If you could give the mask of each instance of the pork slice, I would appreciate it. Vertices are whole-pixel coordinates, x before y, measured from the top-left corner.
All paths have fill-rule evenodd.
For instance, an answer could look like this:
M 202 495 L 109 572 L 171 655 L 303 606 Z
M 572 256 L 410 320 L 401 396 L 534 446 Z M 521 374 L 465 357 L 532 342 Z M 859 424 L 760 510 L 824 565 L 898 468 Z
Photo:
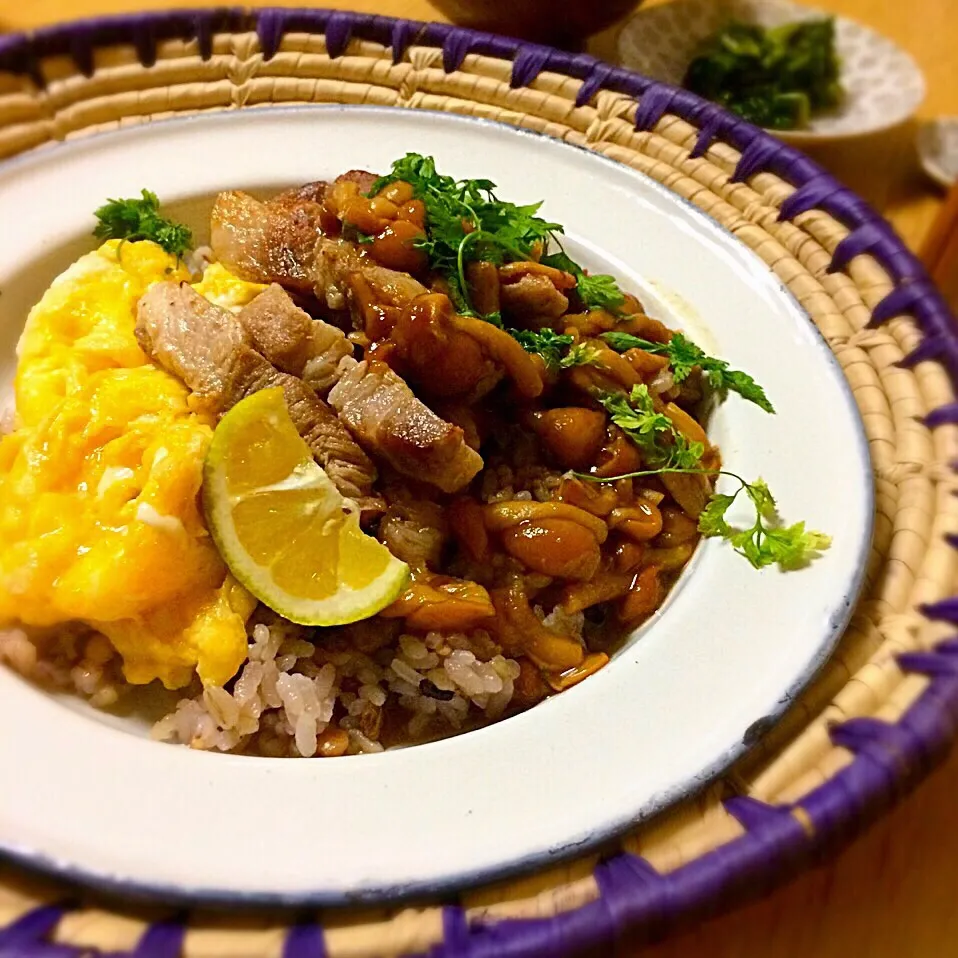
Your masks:
M 343 359 L 353 355 L 353 346 L 339 328 L 320 320 L 315 320 L 293 302 L 283 288 L 274 284 L 258 296 L 239 313 L 239 320 L 256 350 L 281 371 L 297 376 L 324 398 L 338 379 L 337 368 Z
M 331 185 L 325 181 L 315 181 L 282 192 L 271 198 L 267 203 L 270 207 L 285 207 L 300 208 L 312 204 L 321 207 L 325 205 L 327 193 Z M 318 211 L 311 210 L 311 215 L 318 216 Z
M 153 285 L 139 301 L 136 336 L 143 349 L 167 370 L 177 376 L 217 414 L 224 413 L 242 399 L 262 389 L 277 386 L 283 389 L 292 422 L 343 495 L 357 500 L 366 512 L 382 508 L 382 503 L 371 495 L 376 475 L 375 466 L 329 407 L 301 380 L 276 368 L 254 349 L 236 316 L 210 303 L 188 285 L 168 282 Z
M 316 244 L 311 276 L 314 294 L 331 309 L 340 310 L 349 307 L 355 328 L 364 328 L 363 309 L 366 303 L 358 301 L 352 290 L 351 277 L 358 275 L 362 277 L 374 304 L 403 307 L 427 291 L 424 286 L 407 273 L 382 267 L 363 255 L 357 244 L 347 240 L 321 237 Z
M 405 382 L 385 364 L 357 364 L 352 358 L 352 346 L 340 330 L 324 322 L 314 320 L 296 306 L 282 288 L 273 285 L 250 303 L 239 315 L 239 320 L 258 352 L 279 369 L 299 377 L 308 386 L 326 395 L 345 376 L 350 385 L 337 393 L 348 412 L 336 407 L 349 428 L 372 453 L 381 455 L 402 473 L 420 479 L 424 465 L 437 473 L 438 481 L 427 472 L 426 479 L 444 490 L 447 484 L 457 488 L 471 479 L 470 466 L 482 460 L 461 451 L 466 439 L 462 430 L 440 419 L 416 398 Z
M 409 495 L 398 501 L 390 501 L 386 514 L 381 519 L 377 535 L 393 555 L 407 563 L 413 569 L 439 570 L 443 549 L 448 538 L 448 527 L 442 506 L 435 502 Z
M 350 305 L 348 301 L 348 281 L 351 274 L 362 271 L 367 264 L 356 244 L 345 240 L 326 237 L 322 237 L 317 241 L 310 269 L 310 276 L 314 295 L 331 309 L 338 310 L 346 309 Z
M 295 201 L 296 190 L 282 195 L 276 200 L 266 204 L 241 191 L 228 191 L 218 195 L 211 214 L 211 246 L 217 259 L 236 275 L 249 282 L 268 283 L 277 282 L 286 287 L 305 292 L 312 291 L 311 271 L 317 241 L 321 231 L 322 205 L 310 200 Z
M 348 240 L 323 235 L 324 218 L 329 218 L 325 205 L 328 183 L 314 183 L 281 193 L 265 203 L 242 191 L 226 191 L 217 196 L 211 215 L 211 244 L 215 257 L 237 276 L 250 282 L 277 283 L 287 289 L 315 295 L 327 308 L 336 311 L 350 308 L 357 328 L 363 327 L 362 304 L 351 303 L 349 278 L 357 272 L 363 276 L 375 302 L 385 305 L 403 306 L 426 291 L 425 287 L 406 273 L 381 267 L 364 255 L 360 246 Z
M 361 193 L 368 194 L 373 186 L 379 178 L 378 174 L 363 170 L 354 169 L 341 174 L 336 178 L 335 183 L 350 182 L 356 183 Z
M 250 347 L 241 326 L 230 313 L 211 303 L 188 286 L 171 281 L 153 285 L 140 300 L 135 335 L 142 349 L 165 369 L 186 384 L 214 414 L 220 414 L 227 409 L 224 398 L 231 389 L 231 379 L 237 355 Z
M 522 275 L 516 282 L 503 283 L 500 288 L 500 297 L 502 310 L 521 319 L 540 317 L 555 319 L 563 315 L 569 308 L 568 298 L 553 282 L 547 275 Z
M 427 288 L 417 280 L 407 273 L 374 265 L 368 265 L 362 270 L 362 274 L 374 295 L 382 304 L 398 307 L 404 307 L 411 303 L 413 299 L 428 292 Z
M 380 455 L 402 474 L 431 484 L 445 492 L 454 492 L 465 486 L 482 468 L 483 460 L 467 443 L 462 429 L 442 420 L 418 399 L 404 381 L 384 363 L 374 360 L 353 364 L 346 360 L 341 365 L 341 378 L 329 395 L 329 402 L 358 439 L 369 449 Z

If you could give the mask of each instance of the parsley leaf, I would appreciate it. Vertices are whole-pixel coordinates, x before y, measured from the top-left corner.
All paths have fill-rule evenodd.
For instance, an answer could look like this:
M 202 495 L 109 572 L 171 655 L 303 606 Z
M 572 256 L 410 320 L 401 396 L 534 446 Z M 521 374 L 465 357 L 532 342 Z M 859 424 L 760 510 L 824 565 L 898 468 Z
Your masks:
M 94 236 L 102 240 L 117 239 L 128 241 L 150 240 L 161 246 L 165 251 L 182 258 L 190 251 L 193 242 L 191 231 L 185 225 L 176 223 L 161 216 L 159 212 L 159 199 L 153 192 L 143 189 L 140 199 L 111 199 L 94 212 L 98 222 L 93 232 Z
M 658 472 L 681 470 L 695 470 L 705 452 L 704 443 L 691 441 L 678 431 L 667 415 L 656 411 L 652 397 L 646 384 L 634 385 L 629 397 L 622 393 L 602 393 L 596 396 L 599 403 L 609 412 L 612 422 L 624 431 L 641 450 L 646 461 Z
M 725 539 L 757 569 L 776 564 L 784 571 L 803 567 L 830 546 L 831 538 L 817 531 L 806 531 L 804 521 L 786 527 L 778 514 L 775 501 L 765 482 L 759 479 L 751 484 L 733 473 L 723 472 L 739 481 L 741 487 L 732 495 L 714 493 L 699 519 L 699 529 L 705 537 L 719 537 Z M 755 510 L 755 520 L 750 527 L 741 529 L 731 526 L 725 517 L 743 489 Z
M 730 369 L 727 362 L 707 355 L 697 345 L 680 333 L 675 333 L 668 343 L 656 343 L 626 333 L 612 331 L 600 335 L 613 349 L 622 352 L 635 347 L 650 353 L 665 355 L 669 360 L 675 382 L 680 383 L 686 379 L 695 367 L 701 368 L 711 388 L 721 395 L 731 391 L 754 403 L 767 412 L 774 413 L 774 408 L 762 388 L 747 373 Z
M 563 351 L 568 347 L 572 346 L 573 340 L 572 335 L 560 335 L 550 328 L 546 327 L 540 330 L 527 330 L 509 329 L 508 331 L 520 344 L 528 352 L 540 355 L 549 369 L 555 369 L 560 368 L 563 358 Z
M 426 237 L 415 244 L 429 256 L 430 266 L 444 277 L 448 284 L 450 297 L 460 313 L 477 316 L 471 305 L 465 267 L 469 262 L 480 260 L 498 264 L 533 259 L 570 273 L 576 278 L 579 297 L 587 308 L 616 310 L 626 299 L 611 275 L 590 276 L 562 251 L 539 257 L 563 229 L 561 225 L 538 217 L 541 203 L 518 205 L 499 199 L 495 194 L 496 184 L 486 179 L 456 180 L 437 171 L 434 158 L 411 153 L 393 163 L 390 173 L 376 180 L 367 195 L 373 197 L 389 184 L 398 180 L 408 182 L 426 209 Z
M 735 500 L 736 496 L 715 493 L 710 498 L 708 503 L 699 517 L 698 529 L 707 537 L 713 537 L 717 536 L 726 538 L 732 534 L 731 529 L 725 518 L 725 514 Z
M 624 303 L 625 298 L 612 275 L 589 275 L 565 253 L 560 251 L 541 258 L 543 264 L 569 273 L 576 278 L 578 295 L 584 305 L 589 309 L 603 309 L 614 311 Z
M 601 366 L 601 353 L 597 347 L 587 342 L 580 342 L 570 348 L 568 352 L 561 360 L 559 365 L 564 369 L 582 365 Z
M 527 352 L 538 354 L 543 358 L 547 368 L 554 371 L 584 365 L 601 366 L 600 349 L 586 341 L 573 345 L 573 336 L 558 334 L 551 328 L 545 327 L 539 330 L 526 330 L 510 329 L 506 331 L 521 344 Z
M 831 545 L 831 537 L 817 531 L 807 530 L 804 521 L 785 527 L 777 511 L 775 501 L 765 482 L 760 479 L 750 483 L 735 473 L 725 470 L 705 470 L 698 468 L 682 468 L 668 465 L 612 477 L 597 477 L 588 473 L 575 473 L 576 477 L 589 481 L 608 483 L 626 479 L 673 473 L 731 476 L 741 484 L 734 494 L 713 493 L 699 517 L 698 528 L 704 537 L 723 538 L 756 569 L 777 565 L 783 572 L 805 567 Z M 729 523 L 726 515 L 743 490 L 753 506 L 755 517 L 752 525 L 746 528 L 738 528 Z
M 612 421 L 628 435 L 642 451 L 649 468 L 619 476 L 599 477 L 586 473 L 575 473 L 578 477 L 590 481 L 607 482 L 672 473 L 731 476 L 739 482 L 739 488 L 733 494 L 713 493 L 699 517 L 698 527 L 703 536 L 721 538 L 727 541 L 757 569 L 776 564 L 783 571 L 801 568 L 819 556 L 831 543 L 830 537 L 820 532 L 807 530 L 803 521 L 786 527 L 778 514 L 775 498 L 762 478 L 750 483 L 735 473 L 719 469 L 703 470 L 698 463 L 704 452 L 703 444 L 687 440 L 664 413 L 657 412 L 646 385 L 637 385 L 628 398 L 622 393 L 599 394 L 596 398 L 610 414 Z M 730 524 L 726 515 L 744 490 L 754 510 L 754 520 L 751 526 L 739 528 Z
M 426 237 L 415 245 L 425 251 L 432 267 L 445 278 L 450 289 L 450 297 L 458 310 L 465 315 L 478 315 L 472 308 L 465 268 L 468 262 L 479 260 L 498 264 L 536 258 L 562 226 L 537 216 L 541 203 L 522 206 L 500 200 L 495 194 L 496 184 L 486 179 L 457 180 L 437 172 L 434 158 L 411 153 L 393 163 L 391 172 L 374 183 L 367 195 L 374 196 L 390 183 L 401 180 L 413 186 L 414 195 L 423 202 L 426 212 Z

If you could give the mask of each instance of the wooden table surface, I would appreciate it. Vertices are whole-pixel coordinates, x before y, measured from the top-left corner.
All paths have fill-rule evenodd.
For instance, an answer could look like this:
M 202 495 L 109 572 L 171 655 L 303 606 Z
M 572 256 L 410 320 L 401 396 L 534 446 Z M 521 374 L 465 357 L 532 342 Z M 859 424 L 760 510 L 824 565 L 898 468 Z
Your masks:
M 958 954 L 958 802 L 958 751 L 945 767 L 928 780 L 909 800 L 829 866 L 807 874 L 762 901 L 712 921 L 678 939 L 642 952 L 643 958 L 879 958 L 955 958 Z M 914 154 L 914 123 L 900 129 L 848 145 L 837 144 L 812 154 L 885 214 L 912 248 L 917 250 L 944 198 L 922 175 Z M 954 65 L 958 44 L 958 0 L 817 0 L 817 6 L 856 18 L 890 36 L 912 54 L 926 74 L 929 93 L 919 116 L 958 115 L 958 89 Z M 203 0 L 0 0 L 0 30 L 23 29 L 79 16 L 156 8 L 201 6 Z M 316 5 L 423 19 L 442 19 L 426 0 L 317 0 Z M 592 51 L 607 58 L 614 58 L 614 29 L 593 40 Z M 269 6 L 308 6 L 305 2 L 270 0 Z

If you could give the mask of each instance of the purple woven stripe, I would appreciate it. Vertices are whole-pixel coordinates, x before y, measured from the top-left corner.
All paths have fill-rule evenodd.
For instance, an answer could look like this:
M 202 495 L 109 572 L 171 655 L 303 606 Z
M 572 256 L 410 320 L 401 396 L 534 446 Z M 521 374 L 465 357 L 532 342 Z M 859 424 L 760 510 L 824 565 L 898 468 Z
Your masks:
M 669 875 L 658 874 L 644 859 L 623 852 L 598 866 L 595 873 L 601 897 L 578 909 L 549 919 L 514 921 L 468 926 L 462 909 L 446 909 L 443 944 L 428 952 L 429 958 L 525 958 L 574 956 L 585 952 L 604 956 L 626 940 L 633 945 L 658 939 L 691 917 L 702 918 L 747 896 L 767 870 L 768 853 L 773 850 L 784 867 L 798 867 L 808 856 L 811 840 L 796 819 L 785 811 L 746 799 L 731 799 L 726 806 L 749 827 L 749 837 L 711 853 Z
M 158 922 L 149 927 L 142 937 L 134 950 L 130 954 L 130 958 L 180 958 L 183 951 L 183 945 L 186 931 L 185 922 L 185 917 L 178 919 Z
M 170 37 L 197 38 L 202 55 L 209 57 L 215 32 L 256 29 L 266 56 L 274 55 L 288 32 L 324 32 L 331 57 L 343 55 L 353 37 L 389 45 L 398 63 L 413 42 L 440 48 L 446 71 L 456 70 L 470 53 L 513 60 L 512 84 L 528 85 L 545 69 L 583 80 L 575 105 L 586 105 L 603 89 L 638 97 L 636 128 L 651 130 L 667 111 L 683 118 L 699 130 L 692 156 L 701 156 L 716 139 L 731 144 L 743 153 L 732 179 L 742 181 L 761 171 L 773 171 L 797 187 L 779 211 L 784 221 L 812 209 L 824 209 L 852 230 L 836 251 L 833 269 L 844 269 L 854 257 L 869 252 L 887 269 L 897 286 L 875 310 L 875 323 L 909 312 L 921 325 L 926 337 L 905 364 L 931 359 L 941 361 L 958 383 L 958 333 L 945 304 L 892 229 L 859 198 L 806 156 L 694 95 L 591 58 L 448 26 L 323 10 L 226 8 L 94 19 L 22 35 L 0 36 L 0 70 L 26 75 L 42 85 L 41 59 L 50 55 L 70 55 L 84 73 L 94 70 L 96 49 L 119 43 L 131 43 L 146 66 L 155 60 L 157 42 Z M 444 942 L 429 953 L 436 958 L 551 958 L 588 951 L 603 956 L 627 936 L 639 942 L 661 936 L 680 924 L 768 889 L 857 832 L 926 773 L 954 738 L 958 721 L 958 642 L 945 642 L 934 651 L 901 656 L 902 667 L 931 676 L 929 688 L 895 726 L 861 718 L 834 728 L 834 740 L 855 752 L 853 763 L 803 800 L 802 808 L 813 827 L 810 834 L 789 811 L 744 798 L 729 798 L 724 806 L 744 827 L 746 835 L 665 876 L 656 872 L 647 862 L 623 852 L 595 870 L 601 897 L 586 906 L 551 919 L 470 925 L 460 907 L 444 909 Z M 0 932 L 0 958 L 56 958 L 76 955 L 78 951 L 43 941 L 62 915 L 62 905 L 39 909 Z M 183 925 L 175 920 L 151 927 L 133 954 L 137 958 L 174 958 L 182 947 Z M 308 924 L 292 927 L 284 946 L 284 958 L 317 958 L 325 954 L 321 928 Z M 928 616 L 958 623 L 958 596 L 925 609 Z M 929 426 L 958 421 L 958 401 L 928 415 Z
M 613 69 L 611 65 L 597 61 L 584 79 L 576 98 L 575 105 L 579 107 L 586 105 L 606 83 Z
M 76 950 L 68 946 L 52 943 L 47 940 L 65 913 L 74 907 L 68 901 L 39 907 L 22 916 L 4 929 L 0 929 L 0 958 L 73 958 L 78 954 Z
M 0 958 L 99 958 L 87 949 L 79 949 L 69 945 L 42 942 L 38 942 L 20 947 L 6 948 L 0 946 Z M 104 956 L 104 958 L 112 958 L 112 956 Z
M 26 950 L 29 946 L 42 943 L 53 930 L 66 912 L 72 907 L 68 904 L 59 903 L 39 907 L 25 914 L 4 929 L 0 929 L 0 951 L 21 949 Z
M 935 603 L 923 606 L 921 611 L 929 618 L 936 621 L 943 621 L 958 624 L 958 595 Z
M 326 952 L 324 937 L 321 927 L 308 921 L 304 921 L 291 927 L 286 936 L 282 954 L 282 958 L 325 958 Z
M 549 48 L 530 44 L 518 51 L 515 57 L 510 82 L 512 88 L 527 86 L 535 80 L 545 67 L 548 62 L 551 52 Z
M 637 106 L 634 123 L 636 130 L 645 131 L 652 130 L 670 108 L 679 91 L 675 88 L 666 84 L 653 83 L 646 90 Z
M 153 14 L 133 14 L 122 17 L 105 17 L 41 28 L 32 34 L 11 34 L 0 38 L 0 70 L 28 75 L 41 87 L 45 82 L 38 63 L 45 57 L 69 55 L 86 76 L 93 74 L 95 49 L 118 44 L 132 44 L 143 62 L 148 65 L 155 63 L 157 42 L 173 38 L 198 39 L 203 56 L 208 57 L 211 51 L 211 37 L 216 32 L 225 32 L 245 28 L 246 16 L 241 8 L 219 8 L 175 11 L 158 16 Z
M 851 207 L 857 209 L 866 205 L 858 197 L 846 188 L 841 186 L 831 177 L 827 175 L 813 176 L 782 202 L 778 219 L 782 221 L 790 220 L 800 214 L 816 208 L 822 208 L 824 204 L 839 204 L 847 208 Z

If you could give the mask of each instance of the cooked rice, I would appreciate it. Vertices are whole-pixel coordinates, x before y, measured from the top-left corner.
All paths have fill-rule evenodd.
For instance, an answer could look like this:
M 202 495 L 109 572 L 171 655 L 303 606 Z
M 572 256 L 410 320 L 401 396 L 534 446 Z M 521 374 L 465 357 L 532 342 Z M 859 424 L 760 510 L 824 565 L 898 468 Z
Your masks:
M 212 246 L 206 245 L 198 247 L 191 253 L 186 256 L 186 263 L 187 267 L 194 276 L 202 276 L 208 266 L 212 263 L 217 262 Z
M 420 742 L 453 734 L 499 719 L 509 708 L 520 669 L 518 662 L 505 657 L 486 632 L 405 634 L 370 654 L 344 647 L 351 643 L 341 629 L 307 630 L 271 615 L 250 625 L 248 662 L 228 687 L 189 687 L 171 712 L 153 726 L 152 737 L 201 749 L 284 757 L 310 757 L 324 753 L 321 741 L 340 742 L 329 754 L 374 753 L 394 743 Z M 33 632 L 16 629 L 0 632 L 0 660 L 43 686 L 77 692 L 98 707 L 109 708 L 124 694 L 135 704 L 137 688 L 123 681 L 118 657 L 102 636 L 87 632 Z

